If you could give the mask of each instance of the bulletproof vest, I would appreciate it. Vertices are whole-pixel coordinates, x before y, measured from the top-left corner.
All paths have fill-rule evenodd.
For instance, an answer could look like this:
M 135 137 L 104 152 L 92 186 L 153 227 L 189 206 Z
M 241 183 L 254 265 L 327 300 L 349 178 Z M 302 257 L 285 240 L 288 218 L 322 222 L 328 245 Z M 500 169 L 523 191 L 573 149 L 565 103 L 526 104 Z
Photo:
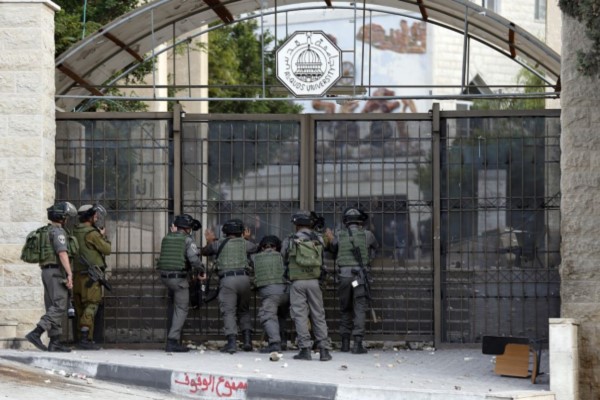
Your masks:
M 95 249 L 88 246 L 85 240 L 85 238 L 89 232 L 97 231 L 95 227 L 83 224 L 78 224 L 73 228 L 73 233 L 79 244 L 79 255 L 84 257 L 89 262 L 91 266 L 96 266 L 105 267 L 105 262 L 101 254 Z M 88 269 L 88 265 L 83 264 L 80 259 L 80 257 L 75 257 L 73 264 L 75 271 L 85 271 Z
M 246 244 L 244 239 L 240 237 L 233 237 L 227 242 L 219 255 L 217 260 L 218 264 L 218 270 L 222 272 L 247 268 L 247 259 Z
M 337 233 L 338 242 L 337 265 L 341 267 L 354 266 L 358 266 L 359 262 L 352 253 L 353 248 L 347 228 L 346 230 L 339 230 Z M 366 233 L 362 228 L 357 230 L 352 230 L 352 237 L 354 242 L 354 246 L 359 249 L 362 258 L 363 266 L 367 266 L 369 263 Z
M 289 262 L 288 266 L 289 272 L 289 277 L 291 281 L 300 280 L 318 279 L 321 273 L 322 259 L 320 260 L 319 265 L 305 266 L 299 264 L 296 259 L 296 254 L 298 250 L 295 240 L 298 239 L 304 240 L 305 239 L 309 240 L 311 239 L 318 240 L 316 234 L 312 234 L 315 236 L 308 239 L 305 234 L 300 236 L 292 235 L 289 240 L 289 252 L 288 256 Z M 323 246 L 319 243 L 318 248 L 322 251 Z
M 54 249 L 52 242 L 50 238 L 50 229 L 51 225 L 46 225 L 48 226 L 42 228 L 43 230 L 40 236 L 41 241 L 40 246 L 40 260 L 39 264 L 42 266 L 52 264 L 60 264 L 58 257 Z
M 175 232 L 170 232 L 163 239 L 161 245 L 161 251 L 158 262 L 158 268 L 156 269 L 170 271 L 180 271 L 185 270 L 186 266 L 185 252 L 186 244 L 186 235 Z
M 261 287 L 273 284 L 279 284 L 283 283 L 284 266 L 282 257 L 280 253 L 275 251 L 265 251 L 254 255 L 254 263 L 255 283 L 256 287 Z

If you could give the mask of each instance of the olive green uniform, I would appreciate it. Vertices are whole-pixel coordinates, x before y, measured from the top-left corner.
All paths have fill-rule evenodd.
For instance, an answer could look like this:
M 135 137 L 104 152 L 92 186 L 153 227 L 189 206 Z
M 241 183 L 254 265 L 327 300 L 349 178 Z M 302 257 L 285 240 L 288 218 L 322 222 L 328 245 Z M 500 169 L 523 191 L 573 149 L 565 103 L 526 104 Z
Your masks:
M 219 282 L 219 292 L 218 297 L 220 312 L 223 320 L 225 336 L 237 335 L 238 331 L 237 319 L 242 331 L 252 331 L 252 321 L 250 311 L 251 290 L 250 269 L 248 261 L 248 255 L 255 253 L 257 249 L 257 245 L 241 237 L 230 237 L 221 250 L 217 259 Z M 228 239 L 221 239 L 205 246 L 202 250 L 202 255 L 207 256 L 216 255 L 222 242 Z
M 82 256 L 93 266 L 98 266 L 104 272 L 106 268 L 105 257 L 111 254 L 111 242 L 96 228 L 88 223 L 80 223 L 74 227 L 73 234 L 79 242 L 79 251 L 80 257 L 75 257 L 73 265 L 73 300 L 76 312 L 78 317 L 76 334 L 79 335 L 82 329 L 89 330 L 87 339 L 91 341 L 94 336 L 94 322 L 98 309 L 102 302 L 103 298 L 103 289 L 100 282 L 94 282 L 88 287 L 89 278 L 88 271 L 88 266 L 83 263 L 80 258 Z
M 313 342 L 310 335 L 309 322 L 312 323 L 312 328 L 318 347 L 322 349 L 330 349 L 331 347 L 328 335 L 328 330 L 326 322 L 323 298 L 318 276 L 314 277 L 304 276 L 294 276 L 293 271 L 290 271 L 290 278 L 292 282 L 290 289 L 290 312 L 296 328 L 298 345 L 301 349 L 309 349 L 313 347 Z M 290 260 L 291 240 L 289 237 L 283 240 L 281 252 L 289 269 L 290 267 Z M 296 232 L 295 237 L 310 239 L 314 232 L 308 228 L 303 227 Z M 322 237 L 318 237 L 322 245 L 323 243 Z
M 338 270 L 338 296 L 340 303 L 340 334 L 344 336 L 349 335 L 363 337 L 365 332 L 366 315 L 368 310 L 368 302 L 366 295 L 364 282 L 357 281 L 357 272 L 359 268 L 359 263 L 352 253 L 352 243 L 347 229 L 337 231 L 329 249 L 335 257 Z M 360 251 L 364 265 L 368 270 L 374 251 L 380 246 L 372 232 L 357 224 L 349 224 L 348 228 L 352 231 L 352 237 L 355 245 Z
M 258 290 L 261 301 L 261 305 L 258 314 L 259 319 L 268 338 L 269 344 L 281 343 L 283 339 L 281 333 L 289 314 L 290 301 L 290 297 L 288 284 L 284 283 L 284 268 L 283 258 L 280 253 L 273 249 L 269 249 L 256 254 L 252 257 L 254 266 L 255 278 L 255 284 Z
M 163 240 L 161 244 L 161 253 L 158 265 L 162 283 L 172 292 L 174 305 L 170 328 L 167 337 L 171 340 L 179 341 L 182 329 L 188 314 L 189 304 L 189 292 L 188 271 L 190 268 L 200 273 L 205 272 L 200 258 L 198 249 L 192 237 L 184 231 L 178 230 L 179 231 L 169 233 Z

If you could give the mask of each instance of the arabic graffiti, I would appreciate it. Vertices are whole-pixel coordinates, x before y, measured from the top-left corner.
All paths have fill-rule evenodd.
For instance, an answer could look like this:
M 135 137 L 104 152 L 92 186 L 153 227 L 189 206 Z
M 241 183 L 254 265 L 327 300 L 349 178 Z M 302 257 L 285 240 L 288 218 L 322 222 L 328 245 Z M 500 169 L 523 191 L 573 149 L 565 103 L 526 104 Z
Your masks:
M 173 392 L 188 395 L 194 395 L 191 397 L 206 398 L 217 398 L 240 399 L 242 400 L 246 398 L 247 382 L 245 379 L 220 376 L 205 374 L 195 373 L 173 372 L 171 379 L 172 383 L 171 387 Z

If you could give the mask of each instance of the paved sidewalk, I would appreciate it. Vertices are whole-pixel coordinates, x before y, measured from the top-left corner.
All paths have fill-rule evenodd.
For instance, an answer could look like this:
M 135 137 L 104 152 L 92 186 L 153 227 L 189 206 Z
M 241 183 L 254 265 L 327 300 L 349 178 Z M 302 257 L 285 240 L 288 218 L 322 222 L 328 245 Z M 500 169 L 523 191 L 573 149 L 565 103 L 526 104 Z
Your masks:
M 182 396 L 205 399 L 227 398 L 238 399 L 328 399 L 411 400 L 516 399 L 555 400 L 549 389 L 548 359 L 546 351 L 542 358 L 540 375 L 535 385 L 528 379 L 505 377 L 494 375 L 494 358 L 476 349 L 446 349 L 433 351 L 387 350 L 371 350 L 365 356 L 333 351 L 333 361 L 320 362 L 316 353 L 311 361 L 293 360 L 294 351 L 284 352 L 281 360 L 273 362 L 269 360 L 269 354 L 239 352 L 231 355 L 212 350 L 194 350 L 188 353 L 168 353 L 156 350 L 123 350 L 111 349 L 96 351 L 74 351 L 70 353 L 51 353 L 36 351 L 0 350 L 0 357 L 38 367 L 86 375 L 94 378 L 169 391 Z

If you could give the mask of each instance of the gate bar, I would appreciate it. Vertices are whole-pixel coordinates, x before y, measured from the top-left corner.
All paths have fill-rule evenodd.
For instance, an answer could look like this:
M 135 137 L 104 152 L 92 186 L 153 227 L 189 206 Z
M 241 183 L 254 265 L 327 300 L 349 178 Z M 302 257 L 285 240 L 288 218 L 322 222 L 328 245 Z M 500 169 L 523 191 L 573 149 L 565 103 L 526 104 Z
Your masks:
M 306 162 L 306 167 L 300 169 L 300 209 L 309 211 L 314 209 L 314 199 L 315 197 L 313 181 L 315 174 L 315 131 L 316 121 L 308 114 L 304 114 L 300 120 L 300 163 Z M 303 176 L 302 171 L 306 171 Z
M 173 198 L 174 202 L 173 207 L 174 215 L 178 215 L 181 214 L 182 199 L 181 192 L 181 163 L 181 127 L 182 107 L 179 102 L 178 102 L 173 105 L 173 146 L 174 152 L 173 175 L 173 182 L 174 188 Z
M 442 342 L 441 327 L 442 321 L 441 298 L 441 240 L 440 185 L 440 103 L 433 103 L 432 106 L 432 156 L 433 200 L 433 209 L 432 213 L 433 225 L 433 256 L 434 278 L 434 344 L 437 348 Z

